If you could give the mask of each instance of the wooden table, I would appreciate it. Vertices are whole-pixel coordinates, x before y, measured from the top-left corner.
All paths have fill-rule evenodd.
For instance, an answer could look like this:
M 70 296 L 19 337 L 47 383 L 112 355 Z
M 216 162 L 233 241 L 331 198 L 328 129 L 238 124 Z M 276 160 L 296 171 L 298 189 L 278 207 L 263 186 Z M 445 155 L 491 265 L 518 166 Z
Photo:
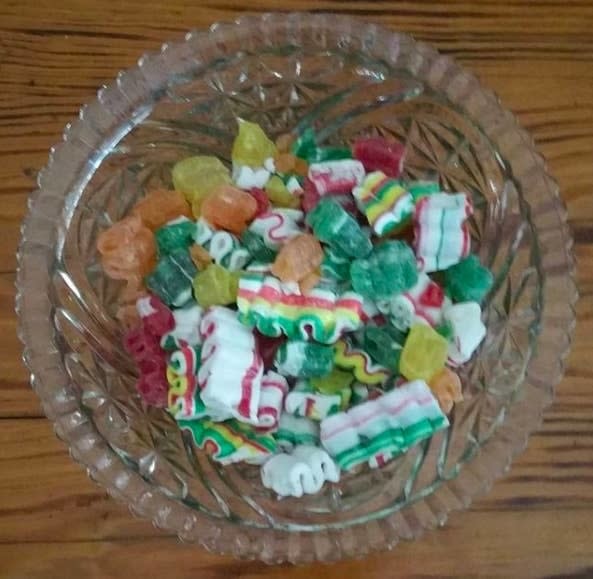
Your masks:
M 46 161 L 48 148 L 60 139 L 61 130 L 102 83 L 109 83 L 118 70 L 132 66 L 143 52 L 156 49 L 166 39 L 180 39 L 184 30 L 235 17 L 242 5 L 234 0 L 101 0 L 2 0 L 0 7 L 0 183 L 0 431 L 0 576 L 9 578 L 186 577 L 363 577 L 367 578 L 483 576 L 510 577 L 593 577 L 593 373 L 590 360 L 593 338 L 593 6 L 588 0 L 491 2 L 461 1 L 450 2 L 251 0 L 250 10 L 309 9 L 353 13 L 433 43 L 443 52 L 453 54 L 492 87 L 532 133 L 558 181 L 568 207 L 576 241 L 581 299 L 578 308 L 579 322 L 566 375 L 544 423 L 510 473 L 468 511 L 453 515 L 446 527 L 417 542 L 398 546 L 395 551 L 362 561 L 341 563 L 331 567 L 273 568 L 209 554 L 195 547 L 181 545 L 143 521 L 138 521 L 91 482 L 58 442 L 27 383 L 27 374 L 21 363 L 13 310 L 15 251 L 28 194 L 34 188 L 36 174 Z

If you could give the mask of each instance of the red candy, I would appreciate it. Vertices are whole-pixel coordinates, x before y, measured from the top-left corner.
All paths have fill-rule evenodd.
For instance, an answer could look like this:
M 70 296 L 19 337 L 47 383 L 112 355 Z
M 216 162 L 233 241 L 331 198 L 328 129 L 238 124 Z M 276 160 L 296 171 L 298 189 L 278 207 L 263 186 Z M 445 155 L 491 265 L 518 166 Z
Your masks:
M 405 153 L 405 148 L 402 144 L 390 141 L 381 137 L 361 138 L 354 142 L 353 151 L 354 158 L 362 162 L 367 172 L 376 171 L 382 171 L 389 177 L 398 178 L 402 172 Z
M 317 204 L 321 198 L 321 196 L 318 192 L 314 183 L 309 179 L 305 177 L 303 187 L 303 193 L 301 199 L 301 206 L 303 211 L 308 212 L 312 210 Z
M 153 336 L 160 339 L 164 334 L 172 330 L 176 324 L 171 310 L 157 297 L 152 295 L 141 298 L 136 305 L 142 320 L 143 328 Z
M 137 390 L 145 402 L 149 405 L 161 408 L 167 407 L 168 387 L 168 383 L 163 370 L 160 369 L 156 372 L 141 375 L 136 385 Z
M 263 189 L 258 188 L 254 188 L 249 191 L 257 203 L 257 208 L 255 216 L 258 217 L 264 214 L 269 210 L 271 206 L 270 201 L 267 195 Z
M 264 367 L 266 370 L 273 367 L 276 354 L 279 348 L 286 340 L 285 336 L 275 337 L 269 337 L 262 334 L 258 331 L 254 329 L 254 335 L 257 351 L 263 361 Z

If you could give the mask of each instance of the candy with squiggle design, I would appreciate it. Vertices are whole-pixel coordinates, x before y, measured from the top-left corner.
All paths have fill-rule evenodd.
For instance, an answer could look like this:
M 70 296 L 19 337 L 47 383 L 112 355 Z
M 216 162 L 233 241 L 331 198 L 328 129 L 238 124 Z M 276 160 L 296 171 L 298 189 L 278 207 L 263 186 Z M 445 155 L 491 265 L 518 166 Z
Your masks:
M 259 433 L 251 426 L 235 420 L 229 420 L 217 423 L 206 419 L 200 420 L 179 420 L 178 424 L 181 429 L 190 433 L 196 445 L 207 453 L 216 461 L 224 465 L 242 461 L 246 461 L 257 464 L 265 460 L 277 450 L 277 444 L 272 435 Z
M 296 446 L 291 454 L 283 453 L 277 455 L 268 460 L 261 468 L 261 476 L 263 485 L 267 488 L 273 489 L 278 495 L 300 497 L 304 494 L 313 494 L 319 491 L 326 481 L 339 482 L 340 476 L 339 469 L 329 455 L 323 450 L 313 446 Z
M 301 295 L 299 290 L 281 282 L 274 277 L 245 271 L 240 280 L 237 301 L 241 321 L 251 326 L 255 326 L 262 334 L 273 337 L 283 334 L 290 338 L 307 340 L 312 339 L 325 344 L 333 343 L 344 333 L 358 328 L 362 322 L 362 298 L 354 292 L 348 292 L 338 296 L 330 290 L 317 287 L 305 295 Z
M 374 232 L 379 236 L 386 235 L 408 224 L 414 213 L 414 200 L 401 182 L 390 178 L 380 171 L 367 174 L 361 185 L 353 189 L 352 193 L 360 210 L 364 212 Z
M 347 340 L 339 340 L 335 346 L 335 363 L 337 367 L 352 371 L 355 377 L 360 383 L 370 385 L 380 385 L 385 383 L 391 374 L 388 369 L 373 362 L 368 354 L 363 350 L 353 347 Z
M 196 375 L 200 362 L 200 349 L 186 345 L 171 354 L 166 374 L 169 385 L 167 405 L 169 413 L 177 420 L 182 419 L 189 419 L 194 420 L 207 416 L 207 411 L 199 392 Z
M 364 402 L 347 411 L 328 417 L 321 422 L 321 443 L 342 469 L 348 470 L 379 455 L 396 456 L 420 441 L 431 436 L 439 430 L 448 426 L 448 421 L 427 384 L 420 379 L 394 389 L 375 400 Z
M 471 249 L 469 231 L 465 220 L 472 214 L 473 208 L 466 194 L 458 193 L 454 194 L 438 193 L 421 198 L 416 205 L 414 219 L 414 246 L 419 268 L 427 273 L 444 270 L 456 264 L 469 255 Z
M 260 236 L 267 247 L 276 251 L 285 243 L 303 232 L 303 228 L 299 225 L 303 220 L 303 212 L 293 209 L 287 209 L 276 208 L 256 218 L 250 225 L 248 230 Z
M 241 269 L 251 261 L 251 256 L 248 250 L 244 247 L 236 236 L 228 232 L 222 231 L 217 231 L 205 245 L 205 247 L 213 259 L 215 263 L 225 268 L 229 271 L 237 271 Z
M 256 350 L 255 342 L 252 332 L 238 321 L 236 312 L 224 307 L 212 307 L 203 316 L 200 327 L 203 342 L 198 380 L 202 399 L 207 408 L 218 416 L 233 417 L 252 424 L 258 424 L 258 409 L 263 371 L 263 362 Z

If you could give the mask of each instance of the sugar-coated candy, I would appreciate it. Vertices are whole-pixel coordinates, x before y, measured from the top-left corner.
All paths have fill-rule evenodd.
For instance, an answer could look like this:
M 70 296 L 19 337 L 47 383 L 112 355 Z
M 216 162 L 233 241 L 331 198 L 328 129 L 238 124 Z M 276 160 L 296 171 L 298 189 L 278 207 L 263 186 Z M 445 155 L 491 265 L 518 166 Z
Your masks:
M 412 197 L 415 203 L 419 201 L 422 198 L 431 195 L 436 194 L 441 192 L 440 186 L 438 182 L 432 181 L 411 181 L 406 184 L 406 188 Z
M 254 198 L 248 193 L 229 185 L 222 185 L 206 196 L 202 202 L 201 207 L 201 216 L 209 223 L 216 228 L 223 229 L 232 233 L 239 235 L 244 231 L 250 221 L 254 218 L 257 211 L 257 204 Z
M 364 297 L 376 300 L 388 299 L 394 295 L 408 290 L 416 284 L 418 277 L 415 255 L 411 249 L 404 241 L 386 241 L 374 247 L 370 255 L 365 259 L 357 259 L 352 262 L 350 269 L 350 273 L 353 289 Z
M 192 283 L 197 270 L 191 258 L 187 249 L 177 249 L 166 255 L 160 259 L 152 273 L 145 278 L 146 284 L 149 289 L 160 297 L 165 304 L 179 307 L 184 305 L 191 299 L 192 291 Z
M 444 311 L 444 319 L 450 324 L 453 336 L 448 349 L 448 359 L 450 364 L 455 365 L 463 364 L 469 360 L 486 335 L 486 328 L 481 319 L 481 309 L 479 304 L 475 302 L 464 302 L 448 306 Z
M 377 171 L 366 175 L 362 183 L 353 189 L 352 193 L 360 210 L 364 213 L 376 235 L 384 236 L 401 228 L 411 222 L 414 211 L 414 201 L 402 182 L 390 178 L 383 172 Z
M 396 178 L 399 177 L 402 171 L 405 154 L 405 148 L 402 144 L 379 137 L 358 138 L 354 143 L 353 148 L 353 156 L 362 163 L 367 172 L 377 171 L 381 171 L 390 177 Z
M 306 222 L 313 230 L 316 237 L 323 242 L 351 257 L 364 258 L 372 251 L 372 245 L 369 236 L 360 226 L 352 216 L 333 198 L 324 198 L 307 215 Z
M 240 276 L 237 303 L 241 321 L 246 324 L 255 327 L 264 335 L 275 337 L 283 334 L 290 338 L 305 340 L 312 339 L 322 343 L 333 343 L 346 332 L 356 330 L 362 324 L 362 299 L 356 293 L 348 292 L 338 295 L 331 290 L 316 287 L 305 295 L 301 294 L 299 289 L 291 288 L 289 284 L 282 284 L 276 277 L 254 272 L 245 272 Z
M 466 220 L 472 214 L 472 206 L 466 194 L 458 193 L 454 194 L 440 193 L 421 198 L 416 204 L 414 219 L 414 244 L 416 255 L 420 269 L 428 273 L 446 269 L 459 262 L 470 253 L 470 238 Z
M 232 153 L 231 153 L 233 164 L 243 165 L 256 168 L 264 166 L 266 159 L 273 157 L 277 151 L 275 144 L 269 139 L 263 130 L 258 124 L 239 119 L 238 124 L 238 132 L 232 146 Z
M 285 400 L 284 409 L 288 413 L 298 417 L 304 417 L 319 421 L 328 416 L 337 413 L 346 406 L 350 398 L 351 392 L 349 388 L 345 388 L 333 394 L 324 394 L 316 391 L 308 381 L 300 380 L 288 394 Z
M 300 210 L 286 208 L 282 209 L 274 208 L 274 209 L 256 218 L 250 225 L 248 231 L 252 232 L 260 236 L 267 247 L 274 250 L 278 250 L 282 245 L 291 239 L 304 232 L 304 228 L 300 225 L 303 219 L 303 214 Z
M 338 160 L 351 159 L 353 158 L 351 149 L 349 147 L 335 146 L 326 146 L 324 147 L 319 147 L 314 150 L 307 156 L 306 161 L 310 164 L 317 164 L 329 161 L 334 161 Z
M 345 339 L 341 339 L 335 345 L 335 365 L 339 368 L 351 371 L 356 379 L 361 383 L 367 385 L 381 385 L 385 383 L 390 375 L 390 371 L 385 367 L 373 362 L 369 355 L 364 350 L 354 347 Z
M 268 247 L 261 236 L 249 229 L 246 229 L 241 236 L 241 241 L 245 248 L 253 259 L 264 262 L 273 262 L 276 257 L 276 251 Z
M 353 159 L 344 159 L 340 160 L 328 161 L 310 164 L 308 171 L 308 178 L 315 186 L 318 192 L 322 196 L 330 194 L 350 193 L 352 189 L 361 183 L 365 175 L 365 171 L 361 162 Z
M 357 405 L 348 410 L 325 418 L 321 423 L 321 441 L 323 446 L 343 470 L 349 470 L 372 459 L 378 455 L 396 456 L 422 440 L 431 436 L 439 430 L 448 426 L 448 421 L 427 384 L 420 379 L 402 385 L 386 393 L 380 397 Z
M 139 317 L 142 321 L 143 328 L 151 334 L 159 339 L 165 334 L 171 331 L 175 326 L 175 319 L 174 314 L 157 296 L 147 295 L 139 298 L 136 302 L 135 307 Z
M 288 376 L 305 378 L 319 376 L 324 376 L 330 373 L 334 365 L 334 347 L 301 341 L 289 341 L 282 344 L 278 349 L 275 360 L 276 369 L 284 375 Z
M 298 445 L 307 445 L 318 446 L 320 441 L 319 422 L 307 418 L 294 416 L 283 411 L 279 420 L 278 430 L 273 434 L 279 445 L 283 450 L 290 450 Z
M 207 244 L 206 248 L 216 264 L 219 265 L 232 272 L 240 270 L 250 262 L 251 256 L 249 251 L 244 247 L 239 239 L 231 233 L 224 231 L 216 231 Z
M 208 410 L 214 412 L 217 417 L 236 418 L 242 421 L 258 425 L 258 410 L 263 372 L 263 362 L 256 350 L 254 338 L 252 332 L 238 321 L 236 312 L 224 307 L 212 307 L 203 314 L 200 330 L 203 341 L 201 356 L 201 364 L 198 374 L 198 381 L 201 391 L 201 397 Z
M 304 278 L 300 280 L 299 284 L 300 292 L 303 294 L 308 294 L 317 286 L 321 279 L 320 269 L 318 268 L 307 274 Z
M 152 270 L 155 263 L 157 249 L 152 231 L 146 227 L 138 216 L 129 216 L 117 222 L 108 229 L 100 233 L 97 240 L 97 249 L 101 257 L 101 262 L 104 272 L 114 279 L 121 280 L 140 279 Z
M 135 204 L 130 213 L 133 216 L 138 216 L 146 227 L 154 231 L 174 219 L 181 217 L 192 218 L 192 214 L 191 209 L 184 196 L 180 191 L 157 189 L 149 192 Z
M 270 179 L 271 173 L 265 167 L 255 168 L 244 165 L 233 164 L 232 180 L 236 187 L 246 190 L 263 189 Z
M 238 294 L 239 272 L 232 272 L 216 264 L 211 264 L 202 271 L 198 272 L 193 281 L 193 290 L 195 298 L 200 306 L 207 307 L 215 305 L 227 305 L 235 302 Z
M 250 188 L 249 192 L 255 200 L 257 205 L 256 218 L 268 212 L 271 208 L 270 200 L 264 190 L 260 188 Z
M 359 383 L 355 383 L 351 389 L 351 393 L 352 391 L 350 402 L 351 406 L 354 406 L 360 404 L 369 400 L 374 400 L 379 397 L 384 395 L 384 391 L 380 387 L 374 386 L 370 386 L 363 384 Z
M 318 269 L 322 262 L 324 253 L 319 242 L 312 234 L 303 233 L 289 240 L 281 249 L 276 258 L 272 267 L 271 272 L 283 282 L 299 282 L 303 280 Z
M 349 279 L 350 271 L 350 258 L 337 249 L 330 247 L 326 247 L 324 250 L 324 257 L 321 266 L 321 273 L 324 277 L 339 281 L 344 281 Z
M 448 294 L 454 302 L 465 302 L 469 301 L 480 302 L 488 292 L 492 286 L 493 282 L 493 278 L 492 274 L 486 267 L 482 266 L 477 255 L 471 254 L 460 262 L 445 270 L 444 275 L 444 285 Z
M 196 226 L 194 234 L 194 242 L 199 245 L 204 246 L 210 241 L 214 234 L 215 230 L 203 217 L 199 217 L 196 222 Z
M 213 261 L 212 257 L 208 251 L 203 247 L 197 244 L 193 244 L 189 249 L 190 256 L 192 260 L 198 271 L 202 271 L 203 270 L 210 265 Z
M 319 491 L 326 481 L 339 482 L 340 476 L 339 469 L 329 455 L 325 451 L 314 446 L 296 446 L 291 454 L 281 453 L 274 456 L 264 463 L 261 468 L 261 477 L 264 487 L 274 490 L 279 496 L 286 496 L 301 497 L 305 494 L 313 494 Z
M 442 314 L 443 308 L 446 304 L 443 289 L 425 273 L 420 271 L 416 284 L 407 291 L 393 296 L 385 305 L 385 309 L 379 308 L 388 314 L 393 325 L 400 330 L 405 331 L 414 323 L 425 323 L 436 328 L 442 321 Z
M 362 347 L 370 356 L 374 361 L 393 372 L 397 372 L 399 367 L 399 362 L 403 345 L 405 341 L 405 334 L 390 325 L 376 326 L 368 325 L 362 329 Z
M 450 369 L 445 367 L 432 378 L 428 384 L 432 392 L 437 399 L 442 410 L 447 415 L 452 409 L 454 404 L 463 401 L 461 385 L 461 381 L 458 375 Z
M 166 372 L 167 380 L 169 385 L 167 402 L 168 412 L 177 420 L 182 419 L 195 420 L 207 416 L 206 408 L 201 398 L 196 377 L 200 358 L 200 349 L 185 345 L 172 353 Z
M 205 451 L 214 460 L 224 465 L 244 461 L 258 463 L 263 461 L 276 452 L 278 446 L 272 435 L 267 433 L 258 433 L 253 426 L 234 420 L 229 420 L 221 423 L 203 419 L 201 420 L 179 420 L 178 424 L 181 429 L 191 434 L 193 440 L 197 447 Z
M 188 202 L 192 205 L 192 211 L 195 217 L 199 216 L 201 202 L 207 195 L 220 186 L 231 183 L 230 170 L 215 156 L 192 156 L 184 159 L 176 163 L 172 170 L 172 177 L 175 190 L 183 193 Z
M 400 357 L 399 370 L 402 375 L 409 380 L 419 379 L 428 381 L 444 367 L 449 349 L 449 343 L 431 327 L 424 324 L 413 324 L 406 340 Z
M 296 163 L 297 157 L 291 153 L 287 152 L 278 152 L 274 158 L 276 171 L 281 174 L 290 173 L 294 171 Z
M 301 207 L 305 212 L 309 213 L 318 204 L 322 197 L 318 192 L 313 182 L 306 178 L 305 178 L 303 183 L 301 199 Z
M 300 204 L 300 201 L 297 196 L 290 192 L 286 185 L 278 175 L 273 175 L 267 182 L 264 189 L 266 194 L 271 202 L 275 207 L 286 208 L 298 208 Z
M 166 223 L 166 224 L 155 231 L 155 239 L 158 247 L 159 255 L 163 256 L 177 249 L 186 248 L 193 244 L 193 240 L 196 226 L 194 222 L 182 216 Z
M 259 432 L 272 431 L 276 430 L 278 426 L 280 417 L 284 406 L 284 401 L 289 389 L 287 380 L 279 374 L 273 371 L 269 371 L 263 375 L 261 381 L 260 396 L 257 413 L 257 424 Z
M 160 344 L 164 350 L 169 351 L 178 349 L 185 345 L 194 346 L 201 344 L 201 337 L 199 329 L 203 313 L 203 309 L 194 303 L 191 303 L 185 307 L 173 310 L 173 324 L 170 330 L 162 334 Z
M 354 379 L 352 373 L 343 371 L 335 368 L 326 376 L 310 378 L 309 383 L 314 390 L 322 394 L 331 395 L 342 392 L 349 388 Z
M 315 132 L 312 128 L 308 127 L 295 139 L 291 140 L 290 151 L 296 156 L 300 158 L 306 159 L 317 147 Z

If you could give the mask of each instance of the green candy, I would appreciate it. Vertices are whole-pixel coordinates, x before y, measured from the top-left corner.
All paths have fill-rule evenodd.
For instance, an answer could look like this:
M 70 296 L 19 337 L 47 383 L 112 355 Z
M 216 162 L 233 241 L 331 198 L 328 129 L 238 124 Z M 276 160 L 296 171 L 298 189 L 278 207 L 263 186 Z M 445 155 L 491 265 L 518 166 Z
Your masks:
M 294 155 L 303 159 L 307 159 L 311 155 L 317 150 L 317 146 L 315 133 L 313 129 L 307 128 L 293 143 L 291 147 L 291 151 Z
M 153 272 L 145 278 L 145 282 L 148 288 L 161 298 L 165 304 L 180 307 L 189 301 L 192 296 L 192 283 L 197 270 L 186 248 L 179 248 L 172 251 L 167 255 L 161 258 Z
M 321 273 L 323 277 L 338 281 L 345 281 L 349 279 L 350 267 L 350 258 L 336 249 L 327 246 L 324 251 L 324 258 L 321 265 Z
M 365 297 L 375 300 L 387 299 L 397 294 L 407 291 L 415 285 L 418 279 L 418 275 L 415 255 L 409 245 L 402 241 L 388 241 L 374 247 L 367 259 L 357 259 L 352 262 L 350 269 L 350 275 L 353 289 Z
M 447 320 L 446 320 L 438 326 L 434 327 L 438 334 L 439 334 L 448 341 L 451 342 L 454 337 L 454 332 L 452 324 Z
M 325 346 L 315 343 L 300 341 L 288 341 L 281 345 L 276 354 L 275 363 L 277 370 L 282 374 L 293 377 L 308 378 L 326 376 L 332 371 L 334 364 L 334 348 L 330 346 Z
M 415 202 L 424 197 L 441 192 L 440 191 L 440 186 L 438 182 L 428 181 L 414 181 L 405 185 L 406 189 L 410 194 Z
M 314 149 L 307 155 L 306 159 L 309 164 L 318 163 L 332 160 L 351 159 L 352 155 L 351 149 L 347 147 L 329 146 L 331 147 L 322 147 Z
M 231 272 L 224 268 L 216 264 L 211 264 L 207 268 L 200 272 L 198 272 L 193 281 L 194 296 L 199 305 L 203 307 L 209 307 L 215 305 L 227 305 L 235 303 L 238 291 L 239 272 Z
M 261 236 L 250 230 L 246 229 L 242 234 L 241 241 L 250 254 L 255 260 L 266 263 L 273 262 L 276 256 L 276 252 L 267 246 Z
M 370 253 L 373 247 L 368 233 L 364 231 L 353 217 L 334 199 L 325 196 L 307 216 L 306 222 L 313 230 L 316 237 L 321 241 L 349 256 L 356 258 L 364 258 Z
M 364 327 L 362 338 L 362 347 L 371 357 L 374 361 L 392 371 L 397 373 L 399 366 L 399 360 L 402 348 L 405 341 L 405 333 L 394 328 L 391 326 L 387 325 L 382 327 L 372 326 Z
M 351 373 L 334 368 L 328 376 L 311 378 L 309 382 L 314 389 L 322 394 L 330 395 L 335 394 L 339 394 L 344 390 L 348 389 L 354 378 Z
M 472 254 L 467 257 L 455 265 L 444 271 L 444 286 L 447 293 L 454 302 L 463 302 L 470 301 L 481 302 L 492 286 L 493 282 L 493 275 L 487 268 L 481 265 L 479 258 L 476 255 Z
M 159 255 L 167 255 L 177 249 L 184 249 L 193 244 L 193 238 L 195 234 L 196 224 L 188 219 L 184 218 L 180 218 L 174 222 L 172 222 L 156 230 L 155 234 L 155 238 L 159 251 Z

